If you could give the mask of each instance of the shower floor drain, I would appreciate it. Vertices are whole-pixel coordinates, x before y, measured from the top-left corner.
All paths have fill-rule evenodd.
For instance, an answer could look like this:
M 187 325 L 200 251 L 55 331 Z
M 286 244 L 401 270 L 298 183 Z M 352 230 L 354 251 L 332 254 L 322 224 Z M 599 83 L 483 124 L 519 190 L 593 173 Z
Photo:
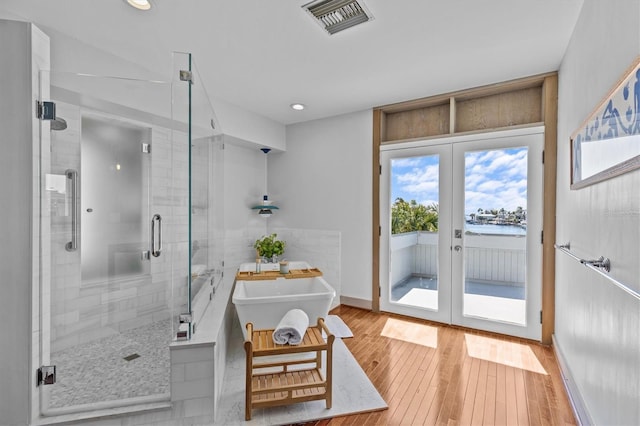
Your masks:
M 135 359 L 140 357 L 140 355 L 136 353 L 129 355 L 123 358 L 123 359 L 127 361 L 131 361 Z

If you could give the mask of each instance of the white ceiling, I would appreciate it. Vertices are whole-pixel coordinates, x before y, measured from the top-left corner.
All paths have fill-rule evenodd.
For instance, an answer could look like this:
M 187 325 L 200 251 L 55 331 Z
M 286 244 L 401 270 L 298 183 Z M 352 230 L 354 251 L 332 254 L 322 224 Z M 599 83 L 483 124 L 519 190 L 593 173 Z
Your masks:
M 172 51 L 191 52 L 209 96 L 221 99 L 284 124 L 299 122 L 370 108 L 376 106 L 538 74 L 558 69 L 584 0 L 363 0 L 376 19 L 332 36 L 325 33 L 301 7 L 309 0 L 152 0 L 153 8 L 148 12 L 135 11 L 122 0 L 0 0 L 0 12 L 38 24 L 43 30 L 52 29 L 152 70 L 167 68 L 167 59 Z M 288 107 L 293 101 L 307 104 L 306 111 L 296 112 Z

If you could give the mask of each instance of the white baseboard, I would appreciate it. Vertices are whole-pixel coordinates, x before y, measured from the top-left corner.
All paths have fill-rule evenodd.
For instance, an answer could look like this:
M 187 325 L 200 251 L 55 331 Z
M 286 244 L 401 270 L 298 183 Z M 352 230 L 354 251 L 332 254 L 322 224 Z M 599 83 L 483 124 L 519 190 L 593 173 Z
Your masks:
M 340 296 L 340 304 L 354 307 L 368 310 L 372 310 L 372 301 L 370 300 L 363 299 L 346 296 Z
M 594 424 L 583 399 L 580 393 L 576 383 L 572 376 L 571 371 L 554 334 L 552 335 L 554 352 L 556 356 L 564 385 L 566 390 L 576 418 L 580 426 L 586 426 Z

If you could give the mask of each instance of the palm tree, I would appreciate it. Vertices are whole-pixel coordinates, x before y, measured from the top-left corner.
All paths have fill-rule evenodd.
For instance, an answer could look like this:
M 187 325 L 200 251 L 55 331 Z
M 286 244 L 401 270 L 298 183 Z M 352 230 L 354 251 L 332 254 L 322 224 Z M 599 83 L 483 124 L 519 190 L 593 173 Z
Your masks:
M 408 232 L 421 231 L 437 232 L 438 228 L 438 203 L 433 203 L 428 206 L 420 205 L 414 200 L 407 202 L 403 199 L 398 197 L 392 206 L 391 213 L 391 230 L 393 234 Z

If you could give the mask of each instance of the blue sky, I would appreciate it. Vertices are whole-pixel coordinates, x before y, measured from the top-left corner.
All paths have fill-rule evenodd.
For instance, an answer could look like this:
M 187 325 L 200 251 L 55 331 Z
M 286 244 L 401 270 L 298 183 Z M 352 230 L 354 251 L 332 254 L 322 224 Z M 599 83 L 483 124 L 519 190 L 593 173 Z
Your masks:
M 487 209 L 497 209 L 504 208 L 508 211 L 514 211 L 518 206 L 527 209 L 527 148 L 510 148 L 512 149 L 485 150 L 465 153 L 465 214 L 476 213 L 478 208 Z M 391 204 L 399 197 L 408 201 L 412 200 L 425 205 L 438 202 L 439 156 L 397 158 L 392 160 Z

